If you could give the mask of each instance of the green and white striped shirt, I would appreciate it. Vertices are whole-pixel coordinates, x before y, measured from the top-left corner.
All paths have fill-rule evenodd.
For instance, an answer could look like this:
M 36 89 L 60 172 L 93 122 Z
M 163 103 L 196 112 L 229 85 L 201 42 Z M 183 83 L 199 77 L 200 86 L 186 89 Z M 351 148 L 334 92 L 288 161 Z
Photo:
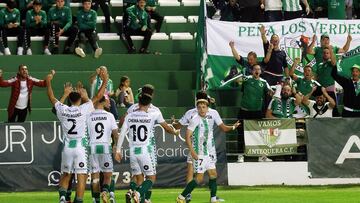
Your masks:
M 293 12 L 296 11 L 301 11 L 302 9 L 300 5 L 300 0 L 282 0 L 283 6 L 283 11 Z
M 203 155 L 207 156 L 209 155 L 216 156 L 215 143 L 215 142 L 212 130 L 212 125 L 210 128 L 209 119 L 206 117 L 202 117 L 198 115 L 195 115 L 191 120 L 189 125 L 187 129 L 191 130 L 193 132 L 192 139 L 192 145 L 195 151 L 198 155 Z

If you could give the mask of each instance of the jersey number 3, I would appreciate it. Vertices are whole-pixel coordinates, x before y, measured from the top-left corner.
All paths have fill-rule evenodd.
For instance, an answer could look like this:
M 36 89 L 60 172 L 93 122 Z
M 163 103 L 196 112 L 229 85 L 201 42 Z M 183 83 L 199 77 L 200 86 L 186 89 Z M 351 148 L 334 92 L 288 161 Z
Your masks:
M 137 138 L 140 142 L 141 142 L 145 141 L 147 138 L 148 130 L 146 126 L 142 125 L 138 126 L 138 128 L 136 128 L 136 125 L 131 125 L 130 128 L 131 129 L 133 130 L 133 140 L 135 143 Z M 143 133 L 143 137 L 142 135 Z

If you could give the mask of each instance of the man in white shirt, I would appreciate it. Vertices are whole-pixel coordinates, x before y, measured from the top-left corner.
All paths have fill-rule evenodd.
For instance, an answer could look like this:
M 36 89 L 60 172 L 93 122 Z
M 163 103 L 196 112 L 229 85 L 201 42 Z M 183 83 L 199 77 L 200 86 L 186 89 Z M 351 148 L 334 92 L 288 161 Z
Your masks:
M 33 86 L 41 87 L 45 87 L 46 85 L 45 81 L 30 76 L 28 70 L 27 65 L 21 64 L 18 68 L 18 72 L 16 76 L 11 78 L 8 80 L 3 80 L 2 75 L 2 70 L 0 70 L 0 87 L 12 87 L 11 95 L 8 107 L 8 122 L 23 122 L 26 120 L 27 112 L 31 110 L 31 104 L 32 92 Z
M 104 202 L 108 202 L 109 199 L 111 179 L 113 170 L 112 151 L 111 144 L 113 139 L 115 143 L 117 143 L 118 135 L 118 127 L 113 114 L 110 113 L 104 110 L 110 107 L 110 102 L 108 96 L 104 96 L 95 104 L 95 110 L 88 116 L 87 121 L 87 127 L 89 135 L 90 143 L 90 154 L 89 156 L 91 177 L 92 181 L 92 196 L 96 203 L 100 203 L 100 193 L 101 191 L 101 196 Z M 100 172 L 104 173 L 102 183 L 100 183 Z M 114 197 L 110 194 L 110 202 L 115 202 Z M 103 187 L 100 190 L 100 185 Z
M 261 0 L 261 4 L 264 5 L 265 9 L 265 19 L 267 22 L 282 21 L 283 18 L 282 13 L 282 0 Z
M 156 168 L 157 162 L 155 141 L 154 126 L 157 123 L 161 125 L 165 130 L 167 132 L 174 135 L 179 135 L 180 131 L 170 127 L 165 121 L 159 109 L 151 104 L 153 96 L 153 86 L 147 85 L 141 89 L 142 91 L 139 96 L 139 103 L 133 105 L 134 107 L 125 117 L 121 130 L 116 150 L 115 158 L 119 163 L 122 157 L 121 148 L 125 137 L 128 133 L 129 138 L 130 158 L 130 162 L 133 178 L 136 182 L 137 188 L 132 188 L 133 192 L 132 196 L 135 203 L 146 202 L 150 202 L 150 197 L 146 197 L 148 192 L 154 183 L 156 178 Z M 144 175 L 146 179 L 144 182 Z M 129 202 L 128 198 L 126 201 Z
M 321 89 L 322 93 L 321 95 L 317 95 L 315 101 L 313 100 L 309 100 L 309 99 L 314 91 L 315 93 L 316 88 L 313 88 L 313 91 L 307 95 L 303 97 L 302 103 L 307 106 L 310 110 L 310 115 L 308 115 L 312 118 L 317 118 L 332 117 L 333 111 L 334 107 L 335 109 L 336 104 L 335 100 L 327 93 L 326 88 L 322 87 Z
M 84 194 L 87 176 L 87 156 L 86 151 L 88 140 L 86 136 L 86 121 L 87 117 L 94 109 L 93 103 L 96 103 L 104 94 L 105 88 L 107 84 L 108 77 L 107 76 L 106 70 L 102 70 L 101 75 L 103 83 L 97 95 L 90 100 L 85 89 L 81 87 L 74 92 L 71 86 L 65 86 L 63 97 L 68 97 L 72 106 L 68 106 L 58 101 L 54 95 L 51 84 L 55 71 L 48 75 L 46 79 L 47 89 L 47 94 L 52 105 L 55 106 L 57 116 L 61 124 L 63 135 L 63 142 L 64 146 L 62 151 L 61 170 L 62 174 L 60 178 L 59 189 L 59 202 L 64 203 L 66 202 L 65 198 L 71 175 L 74 171 L 77 176 L 76 203 L 83 203 L 83 196 Z

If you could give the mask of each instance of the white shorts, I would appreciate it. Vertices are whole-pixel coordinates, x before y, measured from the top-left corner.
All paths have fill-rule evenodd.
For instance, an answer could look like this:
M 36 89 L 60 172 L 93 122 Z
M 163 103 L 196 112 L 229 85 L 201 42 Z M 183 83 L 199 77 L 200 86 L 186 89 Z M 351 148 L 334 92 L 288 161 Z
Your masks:
M 192 164 L 193 162 L 193 158 L 191 157 L 191 153 L 189 152 L 187 156 L 187 162 L 188 164 Z M 212 160 L 215 161 L 216 164 L 217 159 L 216 155 L 209 155 Z
M 89 158 L 90 158 L 90 171 L 91 173 L 108 172 L 113 172 L 113 164 L 112 155 L 110 154 L 91 154 Z
M 193 165 L 194 173 L 204 173 L 208 170 L 212 169 L 216 169 L 216 159 L 213 159 L 215 158 L 208 155 L 198 155 L 198 160 L 193 159 Z
M 156 175 L 156 157 L 154 153 L 150 153 L 144 150 L 143 152 L 139 154 L 135 154 L 134 151 L 134 149 L 131 149 L 130 152 L 130 166 L 132 171 L 132 175 L 138 175 L 143 174 L 146 176 Z
M 78 174 L 87 174 L 88 167 L 87 164 L 87 155 L 85 147 L 79 146 L 80 147 L 70 148 L 66 146 L 65 146 L 62 152 L 61 167 L 61 172 L 64 173 L 72 173 L 74 172 Z

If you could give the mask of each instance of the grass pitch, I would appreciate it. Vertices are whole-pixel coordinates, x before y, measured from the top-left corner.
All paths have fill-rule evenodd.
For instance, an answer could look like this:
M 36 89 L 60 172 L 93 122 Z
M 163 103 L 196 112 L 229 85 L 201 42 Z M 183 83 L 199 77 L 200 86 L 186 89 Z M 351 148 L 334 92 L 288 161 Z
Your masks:
M 230 187 L 218 187 L 218 196 L 225 199 L 227 203 L 360 203 L 360 186 L 350 185 L 345 185 L 343 186 L 310 186 L 298 187 L 282 186 Z M 0 192 L 0 203 L 54 203 L 58 202 L 58 192 L 16 192 L 10 193 Z M 171 189 L 153 189 L 152 202 L 155 203 L 174 203 L 177 196 L 182 190 L 182 188 Z M 193 193 L 193 199 L 190 203 L 209 203 L 209 191 L 205 188 L 197 188 Z M 121 203 L 125 202 L 124 199 L 125 190 L 119 190 L 115 192 L 117 203 Z M 84 202 L 87 203 L 91 203 L 90 191 L 86 191 Z

